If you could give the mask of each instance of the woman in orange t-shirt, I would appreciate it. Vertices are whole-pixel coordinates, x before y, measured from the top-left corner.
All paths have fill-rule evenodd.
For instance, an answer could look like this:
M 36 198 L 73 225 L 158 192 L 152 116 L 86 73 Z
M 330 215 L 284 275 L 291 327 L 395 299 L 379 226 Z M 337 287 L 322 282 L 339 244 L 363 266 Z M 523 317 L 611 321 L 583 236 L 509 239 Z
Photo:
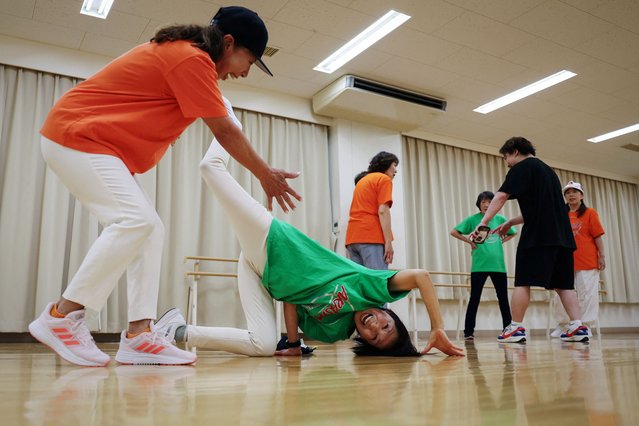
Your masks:
M 351 204 L 345 242 L 348 257 L 357 263 L 371 269 L 386 270 L 393 260 L 394 252 L 392 244 L 393 238 L 391 227 L 390 209 L 392 205 L 392 181 L 397 171 L 399 160 L 394 154 L 383 151 L 377 154 L 371 159 L 367 171 L 359 173 L 355 179 L 355 188 Z
M 84 321 L 84 308 L 100 311 L 118 280 L 126 270 L 128 286 L 128 330 L 122 332 L 116 361 L 128 364 L 190 364 L 195 362 L 195 354 L 176 348 L 151 321 L 156 317 L 164 228 L 153 204 L 135 176 L 154 167 L 170 145 L 192 122 L 201 117 L 224 148 L 259 179 L 267 195 L 269 209 L 274 197 L 284 211 L 294 207 L 292 198 L 301 199 L 285 180 L 299 175 L 272 168 L 261 159 L 229 115 L 218 86 L 217 79 L 247 77 L 252 63 L 272 75 L 260 59 L 268 42 L 268 32 L 263 22 L 255 12 L 242 7 L 222 7 L 208 26 L 178 25 L 159 30 L 152 39 L 117 58 L 96 74 L 64 94 L 51 110 L 41 130 L 43 158 L 73 195 L 98 218 L 104 229 L 88 252 L 80 267 L 57 303 L 49 303 L 39 317 L 28 326 L 31 334 L 71 363 L 87 366 L 104 366 L 111 358 L 97 348 Z
M 602 237 L 605 233 L 596 211 L 592 208 L 587 208 L 583 200 L 584 192 L 581 184 L 570 180 L 563 190 L 565 199 L 570 210 L 569 216 L 577 248 L 574 254 L 575 285 L 582 314 L 582 322 L 592 322 L 598 319 L 599 305 L 599 286 L 600 272 L 606 268 L 604 247 Z M 555 318 L 560 325 L 553 332 L 553 337 L 557 337 L 562 329 L 561 324 L 567 322 L 568 318 L 561 304 L 555 302 Z

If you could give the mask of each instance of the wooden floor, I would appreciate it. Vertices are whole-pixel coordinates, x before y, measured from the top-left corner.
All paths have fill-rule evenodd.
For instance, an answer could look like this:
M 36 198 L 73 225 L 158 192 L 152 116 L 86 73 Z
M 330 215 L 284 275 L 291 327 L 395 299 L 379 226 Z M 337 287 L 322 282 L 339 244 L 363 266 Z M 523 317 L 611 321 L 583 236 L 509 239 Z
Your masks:
M 382 358 L 354 358 L 346 344 L 319 346 L 315 356 L 305 358 L 244 358 L 217 352 L 198 351 L 197 367 L 123 366 L 113 362 L 106 368 L 79 368 L 62 361 L 41 344 L 0 344 L 0 424 L 73 425 L 172 425 L 195 424 L 222 425 L 515 425 L 639 425 L 639 341 L 636 335 L 609 335 L 586 344 L 561 342 L 540 337 L 524 344 L 501 345 L 491 338 L 482 338 L 467 346 L 467 358 L 451 358 L 435 355 L 414 359 Z M 100 344 L 113 357 L 117 344 Z

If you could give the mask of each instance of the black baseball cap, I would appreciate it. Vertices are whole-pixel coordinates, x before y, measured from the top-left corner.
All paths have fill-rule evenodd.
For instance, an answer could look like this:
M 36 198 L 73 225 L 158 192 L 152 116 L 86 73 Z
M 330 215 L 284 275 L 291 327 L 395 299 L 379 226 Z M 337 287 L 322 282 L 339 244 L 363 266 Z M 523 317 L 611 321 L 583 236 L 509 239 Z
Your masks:
M 256 60 L 255 65 L 270 76 L 274 76 L 261 59 L 268 41 L 268 32 L 264 23 L 260 17 L 253 11 L 244 7 L 236 6 L 230 6 L 228 7 L 221 7 L 211 20 L 210 25 L 214 25 L 218 27 L 223 34 L 228 34 L 233 36 L 237 44 L 246 48 L 255 56 Z

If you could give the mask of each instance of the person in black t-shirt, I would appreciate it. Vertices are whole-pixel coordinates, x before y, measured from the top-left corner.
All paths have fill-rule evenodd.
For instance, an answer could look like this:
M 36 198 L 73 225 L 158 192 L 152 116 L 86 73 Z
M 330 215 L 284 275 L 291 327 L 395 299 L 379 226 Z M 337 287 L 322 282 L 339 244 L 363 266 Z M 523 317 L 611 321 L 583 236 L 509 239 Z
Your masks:
M 491 231 L 504 238 L 507 232 L 513 225 L 524 224 L 517 249 L 516 259 L 515 286 L 511 302 L 512 321 L 497 339 L 501 342 L 524 342 L 526 337 L 523 319 L 530 300 L 530 286 L 538 286 L 555 290 L 571 320 L 561 339 L 565 341 L 587 341 L 591 335 L 589 328 L 581 323 L 581 313 L 574 288 L 573 253 L 576 247 L 569 219 L 568 210 L 563 199 L 561 184 L 557 175 L 550 167 L 536 157 L 536 151 L 531 142 L 522 137 L 513 137 L 504 143 L 499 151 L 510 169 L 502 185 L 496 194 L 478 226 L 471 235 L 471 239 L 477 236 L 479 227 L 488 225 L 491 220 L 502 208 L 508 199 L 517 199 L 522 215 L 509 220 Z

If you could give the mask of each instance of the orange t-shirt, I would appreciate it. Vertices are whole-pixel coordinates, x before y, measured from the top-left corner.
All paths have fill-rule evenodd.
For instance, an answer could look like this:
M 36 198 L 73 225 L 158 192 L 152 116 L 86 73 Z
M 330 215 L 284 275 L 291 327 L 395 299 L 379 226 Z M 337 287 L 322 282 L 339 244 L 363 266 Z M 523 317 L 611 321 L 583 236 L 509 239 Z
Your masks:
M 601 236 L 605 233 L 598 216 L 597 212 L 591 208 L 587 208 L 585 212 L 581 217 L 577 217 L 577 212 L 569 212 L 570 220 L 577 248 L 574 254 L 574 270 L 589 270 L 598 268 L 598 251 L 594 239 Z
M 121 158 L 132 173 L 143 173 L 157 164 L 167 149 L 197 117 L 223 117 L 228 115 L 218 85 L 215 64 L 207 53 L 192 45 L 190 41 L 176 41 L 159 44 L 151 42 L 138 46 L 116 59 L 90 78 L 71 89 L 60 98 L 49 113 L 41 131 L 42 135 L 57 143 L 82 152 L 113 155 Z
M 379 205 L 386 204 L 390 207 L 392 206 L 392 179 L 387 174 L 376 172 L 366 174 L 357 184 L 354 191 L 350 211 L 345 244 L 347 245 L 357 243 L 384 244 L 384 238 L 378 214 Z

